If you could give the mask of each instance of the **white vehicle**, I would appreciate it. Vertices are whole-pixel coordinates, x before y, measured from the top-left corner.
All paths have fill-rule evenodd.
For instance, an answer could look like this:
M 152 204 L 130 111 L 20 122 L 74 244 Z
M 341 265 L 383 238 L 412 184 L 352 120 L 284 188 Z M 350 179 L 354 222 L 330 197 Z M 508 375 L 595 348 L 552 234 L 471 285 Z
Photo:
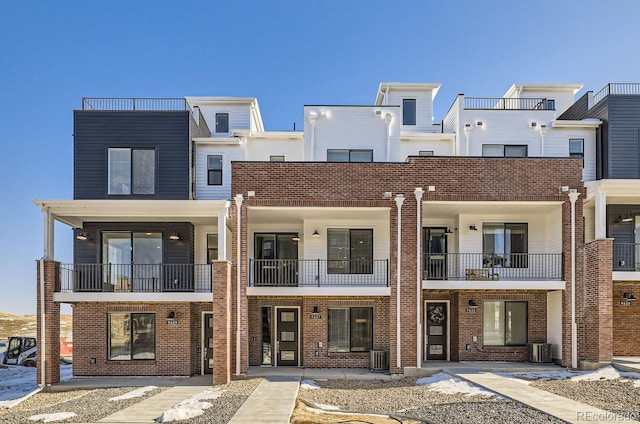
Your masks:
M 8 342 L 7 349 L 3 360 L 3 364 L 12 365 L 21 365 L 35 367 L 36 365 L 36 360 L 37 346 L 36 339 L 31 337 L 9 337 Z

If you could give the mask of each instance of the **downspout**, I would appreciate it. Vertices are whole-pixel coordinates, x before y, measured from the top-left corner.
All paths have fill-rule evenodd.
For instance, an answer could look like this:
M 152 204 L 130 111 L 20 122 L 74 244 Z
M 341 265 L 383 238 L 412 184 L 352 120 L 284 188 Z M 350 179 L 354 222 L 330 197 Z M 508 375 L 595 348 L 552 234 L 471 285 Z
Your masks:
M 571 189 L 568 194 L 571 205 L 571 334 L 572 356 L 571 354 L 572 366 L 574 369 L 578 367 L 577 358 L 577 335 L 576 312 L 576 271 L 575 269 L 576 255 L 575 251 L 576 247 L 576 232 L 575 225 L 576 221 L 575 204 L 580 194 L 576 189 Z
M 469 149 L 470 139 L 472 128 L 470 124 L 465 124 L 464 128 L 465 138 L 465 156 L 469 156 Z
M 241 375 L 241 310 L 240 306 L 241 302 L 241 209 L 243 201 L 243 194 L 237 194 L 234 199 L 237 207 L 237 263 L 236 267 L 237 281 L 237 314 L 236 318 L 237 322 L 236 337 L 236 375 Z
M 318 114 L 315 112 L 310 112 L 308 116 L 309 121 L 311 125 L 310 148 L 310 150 L 309 161 L 313 161 L 315 158 L 314 143 L 315 145 L 315 126 L 318 118 Z
M 387 129 L 386 140 L 386 161 L 389 162 L 391 161 L 391 150 L 390 129 L 390 124 L 393 118 L 391 113 L 386 113 L 385 117 L 386 131 Z
M 544 144 L 546 132 L 546 125 L 543 124 L 536 128 L 539 133 L 540 137 L 540 156 L 544 158 Z
M 421 263 L 421 203 L 424 191 L 421 187 L 417 187 L 414 192 L 417 203 L 417 217 L 416 240 L 416 244 L 417 248 L 416 253 L 417 275 L 416 277 L 417 297 L 417 309 L 416 313 L 417 333 L 416 367 L 421 369 L 422 335 L 422 325 L 421 316 L 422 318 L 421 310 L 422 300 L 421 296 L 422 292 Z
M 396 348 L 397 368 L 401 368 L 401 334 L 400 303 L 401 273 L 401 210 L 404 200 L 403 194 L 397 194 L 395 198 L 397 209 L 397 249 L 396 292 Z

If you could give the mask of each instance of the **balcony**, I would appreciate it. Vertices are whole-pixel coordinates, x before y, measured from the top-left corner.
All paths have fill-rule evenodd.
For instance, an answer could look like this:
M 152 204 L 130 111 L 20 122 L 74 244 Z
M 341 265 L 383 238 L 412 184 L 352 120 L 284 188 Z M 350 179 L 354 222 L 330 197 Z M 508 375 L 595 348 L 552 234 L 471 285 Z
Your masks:
M 613 271 L 640 272 L 640 244 L 634 243 L 613 243 Z
M 469 110 L 555 110 L 555 102 L 553 99 L 541 98 L 490 98 L 464 97 L 464 109 Z
M 212 293 L 212 270 L 210 264 L 61 264 L 58 285 L 55 292 L 64 293 L 165 293 L 187 292 L 194 293 Z
M 502 280 L 513 281 L 563 281 L 563 254 L 520 254 L 514 253 L 501 255 L 497 254 L 469 253 L 426 253 L 424 259 L 423 280 L 451 280 L 498 281 Z
M 182 111 L 189 110 L 189 106 L 184 98 L 82 98 L 82 110 L 117 111 Z
M 377 287 L 389 287 L 388 260 L 308 260 L 286 259 L 275 260 L 271 259 L 249 259 L 249 278 L 248 283 L 250 287 L 345 287 L 354 286 Z
M 609 83 L 597 93 L 593 97 L 593 104 L 594 106 L 606 97 L 610 95 L 640 95 L 640 83 Z

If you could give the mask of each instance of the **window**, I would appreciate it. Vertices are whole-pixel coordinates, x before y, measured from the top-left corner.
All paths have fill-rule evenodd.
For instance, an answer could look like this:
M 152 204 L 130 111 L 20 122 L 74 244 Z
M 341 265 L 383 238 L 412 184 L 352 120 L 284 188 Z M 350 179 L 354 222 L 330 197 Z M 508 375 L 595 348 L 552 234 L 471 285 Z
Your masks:
M 161 273 L 160 265 L 163 261 L 163 242 L 162 233 L 156 232 L 103 231 L 102 236 L 102 263 L 109 266 L 103 266 L 103 282 L 110 285 L 114 291 L 142 291 L 153 292 L 159 289 Z
M 425 151 L 421 150 L 420 152 L 419 150 L 419 156 L 434 156 L 434 151 Z
M 208 185 L 222 185 L 222 155 L 211 155 L 207 157 L 207 168 L 208 172 L 207 175 Z
M 359 150 L 337 149 L 327 149 L 327 162 L 373 162 L 373 150 Z
M 483 345 L 490 346 L 526 345 L 528 340 L 528 303 L 524 301 L 485 301 L 483 305 Z
M 526 157 L 528 156 L 528 145 L 513 145 L 491 144 L 483 144 L 482 149 L 482 156 L 485 157 L 510 157 L 508 158 Z
M 328 247 L 327 254 L 328 259 L 327 264 L 327 273 L 332 274 L 373 274 L 373 229 L 328 229 L 327 232 Z
M 108 194 L 113 195 L 124 195 L 155 194 L 155 149 L 108 148 Z
M 485 267 L 493 267 L 528 268 L 528 224 L 524 223 L 485 223 L 483 226 L 483 262 Z
M 283 155 L 271 155 L 270 157 L 270 161 L 273 162 L 284 162 L 285 160 L 285 156 Z
M 227 113 L 216 113 L 215 118 L 215 132 L 218 133 L 228 133 L 229 131 L 229 114 Z
M 218 260 L 218 234 L 207 234 L 207 263 L 211 263 L 216 260 Z
M 108 313 L 108 357 L 111 361 L 134 360 L 154 360 L 155 356 L 156 315 L 153 313 L 118 313 Z
M 356 307 L 352 308 L 328 308 L 328 352 L 363 352 L 370 351 L 373 346 L 373 308 L 369 307 Z
M 581 158 L 584 166 L 584 139 L 569 139 L 569 158 Z
M 555 110 L 555 100 L 553 99 L 547 99 L 546 103 L 547 109 L 548 110 Z
M 403 125 L 416 125 L 416 99 L 403 99 Z

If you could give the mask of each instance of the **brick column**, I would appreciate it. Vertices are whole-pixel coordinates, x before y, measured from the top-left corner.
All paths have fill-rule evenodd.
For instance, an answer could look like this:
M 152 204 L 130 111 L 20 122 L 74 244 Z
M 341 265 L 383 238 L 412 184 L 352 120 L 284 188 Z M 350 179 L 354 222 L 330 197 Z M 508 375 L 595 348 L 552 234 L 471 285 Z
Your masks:
M 36 336 L 38 345 L 37 362 L 37 383 L 47 385 L 55 384 L 60 382 L 60 303 L 54 302 L 53 297 L 55 290 L 58 285 L 59 267 L 59 262 L 51 260 L 39 260 L 37 263 L 37 334 Z M 42 313 L 41 308 L 41 284 L 44 284 L 44 299 L 45 339 L 44 346 L 41 338 L 43 324 L 41 318 Z M 44 382 L 42 381 L 41 356 L 44 347 Z M 45 269 L 41 276 L 41 268 Z
M 232 320 L 231 281 L 231 264 L 227 261 L 214 261 L 213 265 L 212 281 L 213 303 L 213 355 L 214 359 L 213 368 L 213 385 L 225 384 L 231 381 L 231 348 L 232 344 L 231 335 Z
M 613 239 L 599 239 L 585 244 L 585 253 L 586 271 L 581 285 L 577 289 L 580 301 L 578 305 L 579 341 L 579 355 L 580 367 L 588 367 L 602 363 L 610 363 L 613 355 L 613 306 L 612 293 Z

